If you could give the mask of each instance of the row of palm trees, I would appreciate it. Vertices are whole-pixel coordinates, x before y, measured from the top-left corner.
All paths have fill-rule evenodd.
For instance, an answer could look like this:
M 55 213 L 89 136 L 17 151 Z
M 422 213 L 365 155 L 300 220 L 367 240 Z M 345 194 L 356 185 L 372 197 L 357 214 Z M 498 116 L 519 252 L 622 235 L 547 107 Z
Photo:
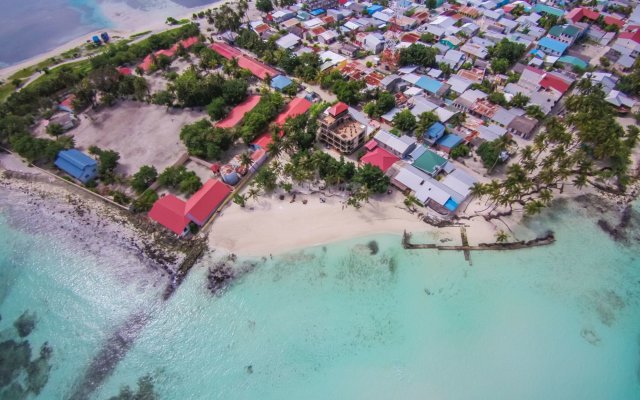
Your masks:
M 478 183 L 472 189 L 472 195 L 482 198 L 486 198 L 490 206 L 487 210 L 489 216 L 509 214 L 517 207 L 527 215 L 537 214 L 550 204 L 556 192 L 563 192 L 565 185 L 574 185 L 578 190 L 591 183 L 608 181 L 618 185 L 628 182 L 630 178 L 625 169 L 620 167 L 629 165 L 631 152 L 637 141 L 638 129 L 633 126 L 626 131 L 615 121 L 613 109 L 604 101 L 604 95 L 600 89 L 592 87 L 589 83 L 579 82 L 578 87 L 579 93 L 567 99 L 568 114 L 565 120 L 555 117 L 546 122 L 545 129 L 536 136 L 531 144 L 524 147 L 518 152 L 518 161 L 508 167 L 504 179 L 495 179 L 488 183 Z M 611 170 L 611 166 L 617 166 L 614 174 Z M 603 126 L 601 121 L 606 121 L 607 125 Z M 507 211 L 497 212 L 498 208 Z

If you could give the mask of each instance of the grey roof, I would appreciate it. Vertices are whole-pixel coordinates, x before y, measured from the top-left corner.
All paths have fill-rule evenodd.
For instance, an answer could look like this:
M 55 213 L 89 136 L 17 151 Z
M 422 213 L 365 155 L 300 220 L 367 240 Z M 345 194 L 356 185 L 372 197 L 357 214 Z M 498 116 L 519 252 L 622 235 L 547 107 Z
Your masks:
M 396 81 L 401 79 L 400 76 L 399 76 L 395 74 L 392 74 L 385 77 L 380 81 L 381 85 L 382 85 L 386 87 L 395 83 Z
M 465 78 L 461 77 L 457 75 L 453 75 L 447 80 L 447 84 L 451 85 L 451 90 L 457 93 L 462 93 L 468 89 L 473 83 L 473 82 Z
M 622 66 L 624 68 L 631 68 L 633 65 L 635 61 L 630 55 L 622 55 L 615 64 Z
M 513 130 L 519 132 L 524 135 L 528 135 L 536 126 L 538 121 L 522 116 L 518 116 L 511 121 L 511 122 L 507 127 L 508 129 Z
M 499 20 L 502 16 L 502 13 L 496 11 L 490 10 L 484 10 L 483 13 L 484 17 L 495 20 Z
M 494 124 L 490 124 L 492 125 L 486 126 L 482 125 L 477 128 L 478 134 L 479 132 L 479 137 L 487 141 L 492 141 L 502 136 L 506 133 L 506 129 Z
M 301 38 L 296 35 L 292 33 L 288 33 L 288 34 L 282 37 L 276 41 L 276 44 L 280 47 L 285 49 L 289 49 L 297 45 L 301 40 Z
M 496 112 L 491 119 L 499 124 L 506 126 L 517 116 L 513 114 L 506 109 L 502 107 L 498 107 L 497 111 Z
M 444 178 L 441 183 L 455 192 L 458 196 L 451 196 L 459 203 L 463 201 L 470 195 L 470 191 L 473 186 L 477 181 L 475 178 L 461 169 L 458 168 Z
M 428 100 L 423 96 L 416 96 L 410 100 L 415 105 L 411 110 L 412 114 L 417 117 L 423 113 L 430 111 L 434 111 L 438 106 L 432 102 Z
M 416 142 L 415 138 L 404 135 L 399 137 L 388 132 L 384 130 L 379 130 L 374 137 L 375 140 L 398 153 L 403 154 L 409 150 Z

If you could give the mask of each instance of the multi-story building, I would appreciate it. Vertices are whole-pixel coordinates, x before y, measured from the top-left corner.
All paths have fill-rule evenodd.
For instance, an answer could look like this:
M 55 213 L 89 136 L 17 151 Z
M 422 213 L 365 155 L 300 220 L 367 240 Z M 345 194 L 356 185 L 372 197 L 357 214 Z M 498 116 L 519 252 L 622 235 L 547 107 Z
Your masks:
M 344 154 L 350 154 L 364 144 L 366 130 L 364 126 L 353 119 L 349 112 L 348 107 L 345 103 L 340 102 L 325 111 L 323 115 L 319 118 L 319 128 L 317 134 L 317 139 Z

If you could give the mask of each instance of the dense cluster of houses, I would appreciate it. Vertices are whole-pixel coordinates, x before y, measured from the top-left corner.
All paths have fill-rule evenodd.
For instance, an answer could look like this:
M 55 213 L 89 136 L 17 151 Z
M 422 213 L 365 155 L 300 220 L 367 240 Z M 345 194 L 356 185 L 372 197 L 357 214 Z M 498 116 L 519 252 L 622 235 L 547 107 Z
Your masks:
M 388 175 L 395 186 L 411 194 L 419 202 L 442 214 L 454 213 L 468 196 L 476 180 L 473 173 L 449 158 L 449 154 L 458 146 L 474 146 L 509 135 L 516 135 L 526 140 L 534 136 L 541 117 L 562 112 L 561 102 L 577 81 L 584 77 L 601 86 L 609 102 L 622 113 L 636 108 L 636 100 L 616 88 L 619 76 L 633 68 L 640 51 L 640 11 L 627 0 L 600 1 L 588 6 L 565 0 L 550 0 L 543 2 L 516 0 L 469 0 L 465 2 L 395 0 L 379 2 L 336 0 L 301 0 L 294 5 L 276 10 L 246 25 L 264 40 L 272 39 L 279 48 L 297 55 L 312 52 L 320 56 L 320 72 L 339 71 L 345 80 L 363 80 L 366 91 L 386 91 L 394 94 L 395 106 L 373 121 L 363 113 L 361 105 L 334 104 L 318 117 L 317 141 L 345 155 L 358 152 L 361 162 L 377 166 Z M 262 80 L 268 79 L 272 89 L 282 91 L 296 79 L 233 45 L 237 34 L 227 32 L 215 36 L 210 48 L 227 59 L 235 58 L 240 66 Z M 438 117 L 426 130 L 407 135 L 394 126 L 394 116 L 408 111 L 417 119 L 426 111 Z M 400 52 L 414 44 L 421 44 L 436 50 L 435 65 L 400 65 Z M 520 44 L 524 54 L 500 74 L 492 67 L 495 47 L 504 42 Z M 290 103 L 276 123 L 283 124 L 286 118 L 307 112 L 315 98 L 307 92 Z M 217 126 L 234 127 L 259 99 L 256 95 L 239 106 Z M 271 136 L 265 133 L 252 144 L 252 150 L 259 150 L 260 165 Z M 602 59 L 609 60 L 610 69 L 599 69 Z M 229 184 L 235 184 L 222 173 L 222 180 Z M 193 39 L 188 39 L 181 45 L 188 47 Z
M 616 71 L 624 72 L 631 68 L 640 50 L 640 16 L 634 9 L 629 16 L 607 11 L 607 6 L 615 6 L 614 11 L 629 6 L 625 1 L 601 2 L 589 7 L 562 1 L 534 2 L 499 0 L 472 0 L 465 3 L 394 1 L 383 4 L 338 0 L 304 1 L 273 12 L 260 21 L 251 21 L 250 26 L 264 41 L 277 34 L 276 45 L 298 55 L 308 52 L 316 52 L 322 61 L 321 71 L 338 70 L 347 79 L 364 81 L 368 90 L 378 89 L 394 93 L 397 105 L 375 121 L 371 121 L 358 109 L 339 103 L 326 110 L 319 120 L 318 140 L 341 153 L 350 154 L 361 148 L 367 149 L 360 162 L 376 165 L 392 177 L 392 182 L 401 189 L 409 189 L 420 202 L 444 211 L 454 211 L 467 196 L 476 179 L 448 159 L 448 154 L 457 146 L 495 140 L 505 135 L 517 135 L 527 140 L 534 136 L 540 117 L 560 112 L 559 103 L 577 80 L 585 77 L 602 86 L 610 103 L 622 111 L 628 111 L 636 105 L 635 100 L 616 89 L 617 76 L 610 72 L 585 72 L 600 65 L 596 55 L 610 59 Z M 491 48 L 504 40 L 523 45 L 525 55 L 503 75 L 492 70 Z M 424 132 L 415 132 L 413 136 L 401 135 L 393 128 L 395 116 L 407 109 L 417 118 L 425 112 L 433 112 L 439 119 Z M 415 43 L 437 49 L 436 66 L 399 65 L 399 52 Z M 486 83 L 503 96 L 504 102 L 495 102 L 486 88 Z M 511 100 L 516 96 L 527 99 L 525 104 L 512 105 Z M 593 53 L 588 53 L 581 44 L 587 42 Z M 534 113 L 527 108 L 537 106 Z

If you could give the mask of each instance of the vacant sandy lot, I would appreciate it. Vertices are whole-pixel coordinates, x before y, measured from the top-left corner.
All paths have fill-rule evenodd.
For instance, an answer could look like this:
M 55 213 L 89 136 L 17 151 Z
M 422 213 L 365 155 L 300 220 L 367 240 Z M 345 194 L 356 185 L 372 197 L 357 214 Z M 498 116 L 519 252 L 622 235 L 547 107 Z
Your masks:
M 97 112 L 91 111 L 80 116 L 81 123 L 78 127 L 68 132 L 75 137 L 76 146 L 83 150 L 87 150 L 90 146 L 95 145 L 103 149 L 110 149 L 116 151 L 120 154 L 120 165 L 117 171 L 129 175 L 133 174 L 143 165 L 154 165 L 159 172 L 177 161 L 186 150 L 179 137 L 181 127 L 206 116 L 202 113 L 177 109 L 169 109 L 165 107 L 136 102 L 125 101 L 111 108 L 107 108 Z

